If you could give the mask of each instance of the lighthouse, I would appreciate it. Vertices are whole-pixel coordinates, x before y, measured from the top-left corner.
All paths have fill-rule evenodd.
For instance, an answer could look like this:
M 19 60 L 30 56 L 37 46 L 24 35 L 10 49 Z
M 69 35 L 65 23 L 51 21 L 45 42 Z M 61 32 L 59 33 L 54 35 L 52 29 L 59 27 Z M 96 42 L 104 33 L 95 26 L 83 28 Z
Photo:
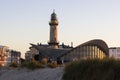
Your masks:
M 50 48 L 57 49 L 58 49 L 58 43 L 59 45 L 58 40 L 58 23 L 57 16 L 54 10 L 53 13 L 51 15 L 51 19 L 49 23 L 50 27 L 50 39 L 48 43 L 50 47 Z

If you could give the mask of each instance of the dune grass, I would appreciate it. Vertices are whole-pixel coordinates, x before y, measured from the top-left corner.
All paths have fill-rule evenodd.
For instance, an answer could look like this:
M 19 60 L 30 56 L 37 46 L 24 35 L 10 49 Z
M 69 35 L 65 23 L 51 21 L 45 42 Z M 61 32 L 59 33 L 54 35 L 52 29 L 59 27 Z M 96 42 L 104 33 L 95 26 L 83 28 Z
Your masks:
M 120 80 L 120 60 L 108 59 L 98 60 L 100 59 L 87 59 L 89 60 L 84 60 L 77 62 L 73 62 L 69 64 L 65 67 L 65 72 L 63 76 L 63 80 Z

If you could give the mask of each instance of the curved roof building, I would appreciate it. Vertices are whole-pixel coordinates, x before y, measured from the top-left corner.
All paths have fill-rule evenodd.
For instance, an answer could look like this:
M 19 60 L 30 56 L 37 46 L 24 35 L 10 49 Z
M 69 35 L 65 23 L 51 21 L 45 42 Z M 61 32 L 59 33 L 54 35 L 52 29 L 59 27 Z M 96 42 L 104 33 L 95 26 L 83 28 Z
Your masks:
M 61 59 L 65 61 L 72 61 L 77 60 L 91 58 L 89 59 L 99 58 L 97 59 L 102 59 L 110 54 L 109 53 L 109 52 L 107 44 L 102 40 L 96 39 L 95 40 L 91 40 L 80 45 L 74 48 L 66 53 L 62 55 L 61 54 Z

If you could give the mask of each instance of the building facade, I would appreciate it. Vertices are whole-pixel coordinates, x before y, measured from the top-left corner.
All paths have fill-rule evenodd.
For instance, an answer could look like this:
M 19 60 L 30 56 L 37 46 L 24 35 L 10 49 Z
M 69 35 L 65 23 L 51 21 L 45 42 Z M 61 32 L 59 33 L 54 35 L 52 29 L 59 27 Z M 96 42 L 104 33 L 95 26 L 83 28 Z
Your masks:
M 90 41 L 89 41 L 78 46 L 69 51 L 61 56 L 61 60 L 66 61 L 64 62 L 75 61 L 85 59 L 102 59 L 109 55 L 108 53 L 109 53 L 107 44 L 103 41 L 101 40 L 92 40 Z
M 0 65 L 5 66 L 11 63 L 10 60 L 9 50 L 7 46 L 4 46 L 0 45 Z
M 21 52 L 12 50 L 10 51 L 11 57 L 11 63 L 15 63 L 20 64 L 21 62 L 20 58 L 21 60 Z
M 120 47 L 112 47 L 110 48 L 109 49 L 109 57 L 115 58 L 116 59 L 120 59 Z
M 25 58 L 26 62 L 29 62 L 33 60 L 35 55 L 39 54 L 39 51 L 33 47 L 28 48 L 31 50 L 29 52 L 28 50 L 25 54 Z

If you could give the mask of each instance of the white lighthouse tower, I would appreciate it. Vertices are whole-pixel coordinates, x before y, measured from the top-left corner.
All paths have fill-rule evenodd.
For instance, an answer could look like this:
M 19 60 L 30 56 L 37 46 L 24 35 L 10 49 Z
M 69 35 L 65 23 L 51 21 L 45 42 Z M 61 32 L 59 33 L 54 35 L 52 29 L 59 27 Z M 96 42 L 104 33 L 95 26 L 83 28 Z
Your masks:
M 50 27 L 50 41 L 48 43 L 50 47 L 50 48 L 57 49 L 58 49 L 58 43 L 59 45 L 58 40 L 58 22 L 57 17 L 55 12 L 53 10 L 53 13 L 51 15 L 51 19 L 49 23 Z

